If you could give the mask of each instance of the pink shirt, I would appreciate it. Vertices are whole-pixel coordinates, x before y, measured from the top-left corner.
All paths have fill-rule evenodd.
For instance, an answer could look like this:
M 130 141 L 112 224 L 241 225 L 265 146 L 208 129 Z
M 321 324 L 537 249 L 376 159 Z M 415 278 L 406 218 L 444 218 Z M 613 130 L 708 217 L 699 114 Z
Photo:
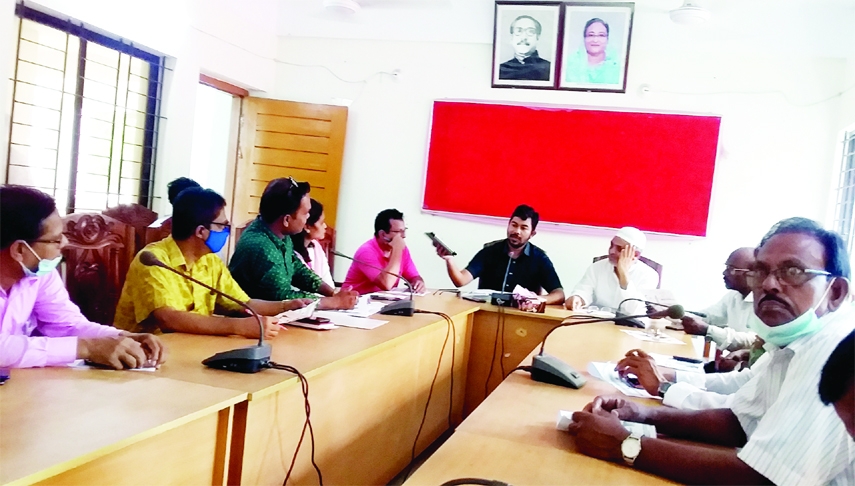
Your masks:
M 119 335 L 120 330 L 88 321 L 70 298 L 57 270 L 42 277 L 25 277 L 13 285 L 8 293 L 0 288 L 0 367 L 20 368 L 65 365 L 77 358 L 77 337 L 105 337 Z
M 385 268 L 390 259 L 385 256 L 376 239 L 372 238 L 361 246 L 355 253 L 354 258 L 379 268 L 373 268 L 354 262 L 350 266 L 342 287 L 349 286 L 360 294 L 364 294 L 383 290 L 374 283 L 375 279 L 382 273 L 380 269 Z M 420 278 L 419 274 L 411 257 L 409 250 L 405 247 L 402 254 L 401 267 L 399 273 L 411 282 L 415 279 Z M 394 286 L 398 286 L 401 282 L 398 278 Z

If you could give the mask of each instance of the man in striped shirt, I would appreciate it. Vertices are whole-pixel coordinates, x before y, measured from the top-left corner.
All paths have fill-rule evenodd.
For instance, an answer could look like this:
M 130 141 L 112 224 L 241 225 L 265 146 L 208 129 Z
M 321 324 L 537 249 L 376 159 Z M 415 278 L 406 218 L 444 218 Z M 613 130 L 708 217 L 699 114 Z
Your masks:
M 678 410 L 665 407 L 644 407 L 623 398 L 598 397 L 581 412 L 575 413 L 570 431 L 576 436 L 576 446 L 583 453 L 604 459 L 623 461 L 640 469 L 683 483 L 783 484 L 851 484 L 855 475 L 855 446 L 832 408 L 823 405 L 817 393 L 820 371 L 834 348 L 855 326 L 847 301 L 849 292 L 849 258 L 839 235 L 823 229 L 815 222 L 801 218 L 793 218 L 776 223 L 757 248 L 755 264 L 747 276 L 753 292 L 756 319 L 750 321 L 749 327 L 766 341 L 768 360 L 735 394 L 730 408 L 694 411 Z M 711 448 L 701 444 L 680 444 L 664 440 L 633 436 L 617 419 L 649 423 L 668 436 L 728 447 Z

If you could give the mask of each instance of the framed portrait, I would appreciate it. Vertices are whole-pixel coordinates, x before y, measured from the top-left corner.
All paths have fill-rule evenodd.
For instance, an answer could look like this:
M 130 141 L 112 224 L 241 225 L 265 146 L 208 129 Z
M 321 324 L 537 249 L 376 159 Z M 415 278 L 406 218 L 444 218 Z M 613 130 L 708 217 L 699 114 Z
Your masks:
M 563 6 L 563 37 L 560 51 L 561 65 L 558 83 L 560 89 L 613 92 L 625 93 L 634 7 L 634 3 L 587 3 L 565 2 Z
M 495 7 L 492 76 L 492 87 L 555 88 L 561 11 L 561 4 L 557 2 L 539 2 L 497 1 Z

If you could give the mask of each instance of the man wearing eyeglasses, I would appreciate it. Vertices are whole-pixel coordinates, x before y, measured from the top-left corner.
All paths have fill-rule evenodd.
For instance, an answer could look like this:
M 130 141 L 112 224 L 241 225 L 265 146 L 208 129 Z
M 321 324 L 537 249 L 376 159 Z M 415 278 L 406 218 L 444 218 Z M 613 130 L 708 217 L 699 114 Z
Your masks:
M 850 484 L 855 476 L 855 446 L 832 408 L 823 405 L 817 392 L 821 369 L 836 346 L 855 326 L 848 303 L 850 265 L 842 237 L 805 218 L 790 218 L 775 225 L 763 239 L 756 252 L 756 262 L 746 277 L 754 295 L 755 317 L 749 321 L 749 327 L 764 339 L 768 358 L 748 371 L 753 376 L 735 393 L 730 408 L 694 411 L 643 406 L 618 397 L 598 397 L 581 412 L 575 412 L 570 432 L 576 436 L 575 445 L 582 453 L 603 459 L 619 461 L 681 483 L 777 484 L 782 485 L 819 484 Z M 618 420 L 627 420 L 652 424 L 669 437 L 693 440 L 699 444 L 681 443 L 632 435 Z M 700 443 L 714 444 L 731 448 L 709 448 Z
M 521 15 L 512 22 L 510 27 L 511 39 L 511 44 L 514 50 L 514 57 L 499 66 L 499 80 L 520 80 L 549 81 L 551 73 L 551 62 L 540 57 L 537 51 L 537 45 L 542 32 L 542 27 L 539 21 L 528 15 Z
M 376 215 L 374 237 L 359 247 L 354 256 L 354 260 L 347 273 L 344 284 L 360 294 L 390 290 L 400 285 L 400 279 L 394 274 L 400 274 L 412 285 L 414 293 L 424 292 L 425 284 L 416 267 L 406 246 L 406 229 L 403 213 L 395 209 L 387 209 Z
M 719 349 L 733 351 L 751 348 L 756 339 L 756 334 L 748 330 L 748 320 L 753 314 L 753 301 L 750 287 L 747 282 L 746 275 L 754 262 L 754 248 L 743 247 L 732 252 L 726 261 L 723 276 L 725 287 L 729 290 L 719 302 L 701 311 L 708 317 L 703 318 L 690 314 L 683 317 L 682 322 L 685 333 L 705 336 L 708 340 L 714 342 Z
M 311 206 L 310 187 L 306 182 L 297 183 L 292 177 L 271 180 L 262 194 L 259 207 L 259 217 L 251 223 L 242 234 L 231 260 L 229 267 L 235 279 L 248 294 L 255 298 L 274 300 L 306 298 L 313 299 L 320 297 L 318 307 L 322 309 L 350 309 L 355 306 L 358 296 L 356 292 L 346 289 L 336 293 L 335 288 L 327 284 L 298 258 L 294 250 L 291 236 L 302 232 L 306 226 Z
M 78 307 L 71 301 L 56 267 L 62 259 L 61 250 L 68 242 L 63 233 L 63 225 L 53 198 L 37 190 L 21 186 L 0 186 L 0 318 L 0 369 L 57 366 L 68 365 L 76 359 L 83 359 L 117 369 L 156 366 L 165 361 L 165 348 L 157 337 L 150 334 L 138 334 L 91 322 L 83 316 Z
M 143 265 L 138 254 L 131 263 L 117 308 L 114 322 L 116 327 L 133 331 L 144 330 L 151 332 L 180 332 L 215 335 L 237 335 L 258 339 L 260 330 L 256 318 L 246 315 L 244 309 L 233 302 L 163 268 Z M 230 232 L 230 225 L 225 214 L 225 199 L 210 189 L 190 188 L 180 192 L 173 205 L 172 236 L 146 246 L 145 250 L 151 252 L 162 262 L 243 302 L 262 316 L 274 316 L 285 311 L 303 307 L 312 301 L 308 299 L 273 301 L 250 299 L 235 281 L 226 266 L 216 254 L 224 247 Z M 280 328 L 274 317 L 262 317 L 265 338 L 271 339 L 277 335 Z

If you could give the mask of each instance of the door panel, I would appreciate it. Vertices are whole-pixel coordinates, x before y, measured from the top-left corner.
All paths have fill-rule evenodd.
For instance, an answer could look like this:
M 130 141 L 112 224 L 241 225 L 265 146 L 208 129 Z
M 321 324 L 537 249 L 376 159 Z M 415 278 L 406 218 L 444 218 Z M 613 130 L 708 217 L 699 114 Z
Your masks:
M 299 181 L 307 181 L 312 187 L 311 196 L 324 204 L 327 224 L 335 228 L 347 116 L 347 107 L 292 102 L 246 97 L 243 103 L 243 120 L 240 139 L 240 152 L 236 173 L 235 194 L 231 220 L 240 225 L 257 216 L 260 197 L 268 182 L 274 178 L 290 176 Z

